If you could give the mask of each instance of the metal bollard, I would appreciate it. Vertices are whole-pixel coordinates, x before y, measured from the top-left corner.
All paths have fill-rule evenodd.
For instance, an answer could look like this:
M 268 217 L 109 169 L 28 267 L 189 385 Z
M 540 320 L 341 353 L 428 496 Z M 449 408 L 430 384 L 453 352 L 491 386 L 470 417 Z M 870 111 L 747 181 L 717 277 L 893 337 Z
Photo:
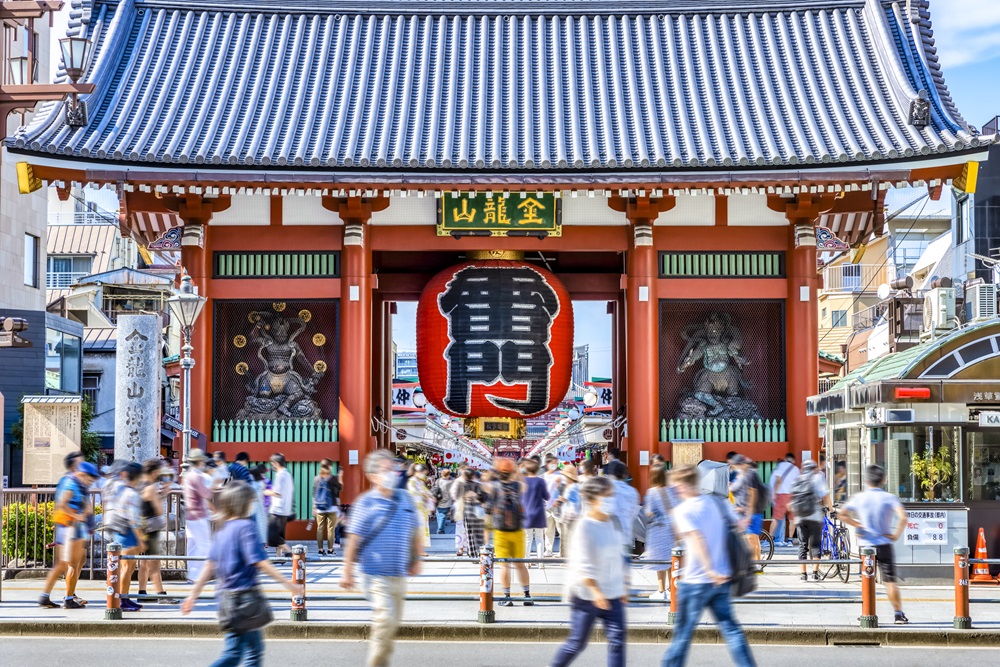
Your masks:
M 862 561 L 861 581 L 862 585 L 862 614 L 859 620 L 861 628 L 879 628 L 876 607 L 876 584 L 875 580 L 876 564 L 875 549 L 871 547 L 865 547 L 861 549 Z
M 681 575 L 682 565 L 682 558 L 684 554 L 683 548 L 679 547 L 672 548 L 670 587 L 670 608 L 668 614 L 668 624 L 672 625 L 675 621 L 677 614 L 678 601 L 677 600 L 677 584 Z
M 487 546 L 483 548 L 480 554 L 480 607 L 477 620 L 480 623 L 495 623 L 494 596 L 493 592 L 494 572 L 494 555 L 492 547 Z
M 301 545 L 295 545 L 292 550 L 292 582 L 302 586 L 302 595 L 293 595 L 291 601 L 290 621 L 307 621 L 307 615 L 305 589 L 306 581 L 306 548 Z
M 954 556 L 955 614 L 952 626 L 956 629 L 972 629 L 969 602 L 969 547 L 954 547 Z
M 107 560 L 106 575 L 107 591 L 105 615 L 105 620 L 122 620 L 122 611 L 120 605 L 120 583 L 119 568 L 122 545 L 116 542 L 111 542 L 107 547 Z

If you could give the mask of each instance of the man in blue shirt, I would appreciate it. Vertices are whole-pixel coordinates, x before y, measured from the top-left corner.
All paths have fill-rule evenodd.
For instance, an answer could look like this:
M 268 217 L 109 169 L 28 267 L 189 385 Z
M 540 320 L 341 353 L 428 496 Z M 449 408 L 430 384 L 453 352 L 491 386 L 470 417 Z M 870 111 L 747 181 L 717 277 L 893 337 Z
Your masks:
M 371 644 L 367 663 L 369 667 L 383 667 L 389 664 L 395 635 L 402 618 L 403 605 L 406 593 L 406 577 L 420 574 L 421 565 L 417 556 L 422 550 L 424 525 L 407 492 L 396 488 L 397 478 L 393 457 L 385 449 L 374 451 L 366 457 L 364 464 L 366 477 L 373 488 L 359 497 L 351 507 L 348 519 L 348 538 L 344 553 L 344 566 L 340 586 L 346 589 L 355 588 L 354 567 L 359 560 L 365 594 L 371 602 L 373 611 Z
M 839 516 L 844 523 L 856 528 L 859 543 L 862 547 L 869 546 L 876 550 L 876 564 L 880 572 L 887 595 L 895 611 L 895 624 L 908 624 L 908 619 L 902 609 L 900 592 L 898 587 L 893 545 L 903 533 L 906 525 L 906 513 L 898 498 L 881 489 L 885 476 L 884 469 L 876 465 L 869 465 L 865 471 L 866 491 L 855 495 L 839 511 Z

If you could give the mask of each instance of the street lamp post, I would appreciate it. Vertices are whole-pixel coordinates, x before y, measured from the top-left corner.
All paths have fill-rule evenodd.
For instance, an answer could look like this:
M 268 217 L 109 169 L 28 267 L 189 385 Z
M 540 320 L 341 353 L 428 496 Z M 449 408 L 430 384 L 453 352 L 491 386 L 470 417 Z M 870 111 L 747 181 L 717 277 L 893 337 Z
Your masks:
M 180 364 L 183 371 L 183 382 L 182 419 L 183 423 L 182 438 L 182 454 L 185 458 L 189 454 L 191 447 L 191 427 L 190 423 L 191 403 L 191 369 L 195 366 L 195 361 L 192 357 L 193 347 L 191 343 L 193 327 L 204 306 L 207 299 L 195 293 L 190 276 L 185 273 L 182 278 L 180 290 L 166 301 L 172 317 L 176 317 L 180 324 L 182 335 L 182 343 Z

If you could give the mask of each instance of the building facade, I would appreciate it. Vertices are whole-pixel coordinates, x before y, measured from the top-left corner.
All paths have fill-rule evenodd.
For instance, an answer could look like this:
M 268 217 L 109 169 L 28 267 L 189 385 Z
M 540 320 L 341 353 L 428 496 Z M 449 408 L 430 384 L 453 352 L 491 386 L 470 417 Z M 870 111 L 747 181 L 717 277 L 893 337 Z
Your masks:
M 938 189 L 960 175 L 968 161 L 985 159 L 987 145 L 959 114 L 942 83 L 924 3 L 818 1 L 801 10 L 772 0 L 702 6 L 695 3 L 543 0 L 527 3 L 392 0 L 373 7 L 343 0 L 287 6 L 222 2 L 209 11 L 195 2 L 93 1 L 81 29 L 97 40 L 86 126 L 67 132 L 61 112 L 48 108 L 7 146 L 59 192 L 81 181 L 116 186 L 128 226 L 152 244 L 178 243 L 184 266 L 209 302 L 195 330 L 194 426 L 214 439 L 208 446 L 263 458 L 276 450 L 301 463 L 329 457 L 345 465 L 346 498 L 362 489 L 361 460 L 388 436 L 371 425 L 391 404 L 391 304 L 415 300 L 438 271 L 484 253 L 545 265 L 574 299 L 607 302 L 612 315 L 614 414 L 623 406 L 628 425 L 612 434 L 640 487 L 646 483 L 645 451 L 681 460 L 673 441 L 698 441 L 697 457 L 718 458 L 736 447 L 761 460 L 775 460 L 789 450 L 818 456 L 818 424 L 804 409 L 818 382 L 816 239 L 826 233 L 857 246 L 882 222 L 873 212 L 891 186 L 921 182 Z M 828 69 L 841 62 L 864 62 L 866 67 Z

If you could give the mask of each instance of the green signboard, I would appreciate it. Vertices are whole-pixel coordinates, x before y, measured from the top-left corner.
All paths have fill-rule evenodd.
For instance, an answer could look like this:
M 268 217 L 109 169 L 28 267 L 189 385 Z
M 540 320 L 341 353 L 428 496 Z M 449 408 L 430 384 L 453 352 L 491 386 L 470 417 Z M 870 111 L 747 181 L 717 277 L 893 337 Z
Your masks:
M 437 230 L 439 237 L 460 233 L 496 236 L 538 235 L 561 236 L 561 217 L 560 200 L 552 193 L 512 193 L 506 196 L 502 193 L 463 193 L 456 197 L 445 192 L 439 200 L 438 209 L 439 216 Z

